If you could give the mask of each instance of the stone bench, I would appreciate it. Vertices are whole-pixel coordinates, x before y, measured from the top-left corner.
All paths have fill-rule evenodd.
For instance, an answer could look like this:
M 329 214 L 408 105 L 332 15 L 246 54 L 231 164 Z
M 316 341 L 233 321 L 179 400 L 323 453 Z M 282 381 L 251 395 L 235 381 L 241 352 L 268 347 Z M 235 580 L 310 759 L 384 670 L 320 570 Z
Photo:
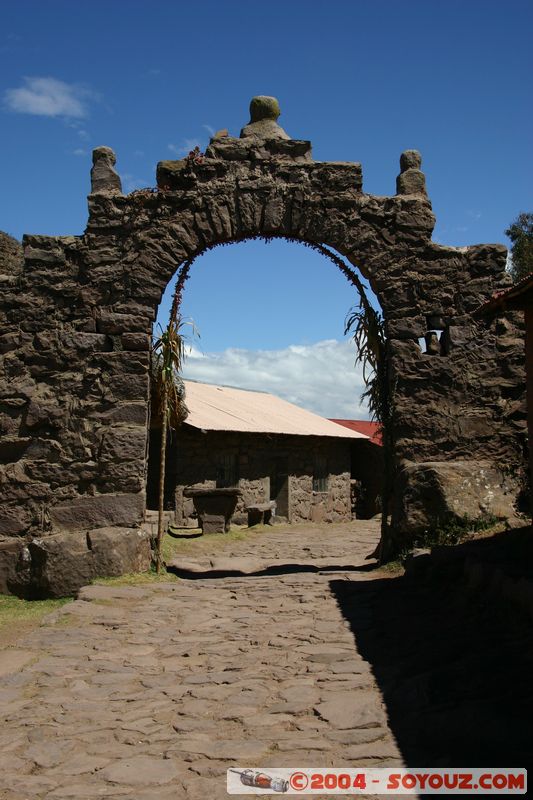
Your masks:
M 270 501 L 260 504 L 255 504 L 247 506 L 245 510 L 248 512 L 248 527 L 259 524 L 271 524 L 271 518 L 275 515 L 276 503 L 275 501 Z

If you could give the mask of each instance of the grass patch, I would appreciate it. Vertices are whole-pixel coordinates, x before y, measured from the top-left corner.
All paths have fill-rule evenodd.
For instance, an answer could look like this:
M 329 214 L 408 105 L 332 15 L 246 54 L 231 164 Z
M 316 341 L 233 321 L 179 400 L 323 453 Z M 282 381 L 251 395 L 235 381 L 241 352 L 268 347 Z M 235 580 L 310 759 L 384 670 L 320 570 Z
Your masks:
M 44 616 L 56 610 L 71 601 L 71 598 L 27 601 L 10 595 L 0 595 L 0 638 L 3 646 L 8 646 L 27 633 L 39 626 Z
M 165 533 L 162 544 L 162 554 L 164 562 L 168 563 L 178 556 L 183 555 L 197 556 L 213 554 L 219 552 L 232 543 L 249 540 L 264 533 L 272 532 L 273 527 L 266 525 L 258 525 L 251 528 L 246 527 L 234 528 L 228 533 L 201 534 L 200 529 L 173 529 L 178 536 Z M 172 582 L 180 580 L 176 575 L 163 569 L 158 576 L 153 567 L 150 571 L 141 573 L 133 573 L 111 578 L 98 578 L 94 580 L 93 584 L 113 586 L 134 586 L 164 582 Z M 281 526 L 276 526 L 276 531 Z
M 386 562 L 378 567 L 379 570 L 393 575 L 403 575 L 405 572 L 405 568 L 402 558 L 397 559 L 392 561 Z
M 233 543 L 243 541 L 249 541 L 262 534 L 279 529 L 268 525 L 259 525 L 252 527 L 234 528 L 227 533 L 214 533 L 195 536 L 199 531 L 188 529 L 175 529 L 180 539 L 170 534 L 165 535 L 163 542 L 163 556 L 166 562 L 178 555 L 208 554 L 216 552 Z
M 131 573 L 115 577 L 105 577 L 97 578 L 91 582 L 96 585 L 117 586 L 136 586 L 164 582 L 170 582 L 178 580 L 177 576 L 164 570 L 158 575 L 153 569 L 147 572 Z

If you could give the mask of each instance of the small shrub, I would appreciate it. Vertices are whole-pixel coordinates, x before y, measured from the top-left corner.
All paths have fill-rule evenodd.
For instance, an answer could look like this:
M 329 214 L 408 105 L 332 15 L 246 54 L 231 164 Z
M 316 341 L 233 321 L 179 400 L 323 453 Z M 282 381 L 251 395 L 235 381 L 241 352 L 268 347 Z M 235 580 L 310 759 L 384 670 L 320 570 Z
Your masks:
M 500 520 L 492 514 L 488 514 L 476 519 L 472 519 L 467 516 L 460 517 L 437 522 L 433 528 L 427 530 L 416 539 L 414 543 L 415 547 L 448 546 L 458 544 L 466 539 L 469 534 L 476 533 L 491 528 Z

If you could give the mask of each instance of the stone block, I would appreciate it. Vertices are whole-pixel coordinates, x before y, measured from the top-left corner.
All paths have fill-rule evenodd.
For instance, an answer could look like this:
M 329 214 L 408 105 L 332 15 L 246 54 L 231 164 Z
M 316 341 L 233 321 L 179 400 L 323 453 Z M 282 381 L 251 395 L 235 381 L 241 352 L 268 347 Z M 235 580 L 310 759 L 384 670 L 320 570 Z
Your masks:
M 29 528 L 31 521 L 31 516 L 26 508 L 22 507 L 5 507 L 0 509 L 0 536 L 18 536 L 22 534 Z
M 93 554 L 95 574 L 99 576 L 117 576 L 122 574 L 146 571 L 150 568 L 151 558 L 150 539 L 146 531 L 133 528 L 111 527 L 90 530 L 87 536 L 89 546 Z
M 61 339 L 62 351 L 71 350 L 84 354 L 91 352 L 108 352 L 111 348 L 109 337 L 102 333 L 86 332 L 80 331 L 73 333 L 65 334 Z
M 26 425 L 29 429 L 45 425 L 53 427 L 61 427 L 65 419 L 65 411 L 52 401 L 32 400 L 29 406 L 26 418 Z
M 329 162 L 325 163 L 317 162 L 308 167 L 309 180 L 317 192 L 321 192 L 326 184 L 331 192 L 360 191 L 362 188 L 362 168 L 360 163 L 344 162 Z
M 93 165 L 91 171 L 91 193 L 110 193 L 122 191 L 121 181 L 119 176 L 115 169 L 116 159 L 114 151 L 111 148 L 104 146 L 93 149 Z
M 113 312 L 103 308 L 97 321 L 97 329 L 99 333 L 112 334 L 117 335 L 132 332 L 140 332 L 144 334 L 146 330 L 150 330 L 150 325 L 146 318 L 130 314 Z
M 87 530 L 115 525 L 126 527 L 135 527 L 141 524 L 144 515 L 145 503 L 144 491 L 136 494 L 107 494 L 91 496 L 82 496 L 72 500 L 62 502 L 50 508 L 49 513 L 53 527 L 57 530 Z
M 19 332 L 9 332 L 0 336 L 0 353 L 5 353 L 12 350 L 16 349 L 19 345 L 21 336 Z
M 148 334 L 144 333 L 135 333 L 124 333 L 121 337 L 121 342 L 124 350 L 131 351 L 144 351 L 150 349 L 150 338 Z
M 91 582 L 95 575 L 93 554 L 88 547 L 86 533 L 79 531 L 64 533 L 32 540 L 28 546 L 31 557 L 32 589 L 32 595 L 39 597 L 65 597 L 75 595 L 80 587 Z
M 467 326 L 454 326 L 447 326 L 444 330 L 441 339 L 441 346 L 443 354 L 449 354 L 454 348 L 463 347 L 471 342 L 476 337 L 476 330 L 473 325 Z
M 0 594 L 8 594 L 25 595 L 30 581 L 30 556 L 27 544 L 24 540 L 17 538 L 13 538 L 8 540 L 0 541 Z
M 133 402 L 129 403 L 118 403 L 111 409 L 100 416 L 101 419 L 111 423 L 124 423 L 134 425 L 142 425 L 146 426 L 147 420 L 148 407 L 146 403 L 137 403 Z
M 426 194 L 426 186 L 424 173 L 416 169 L 409 169 L 405 172 L 400 174 L 397 178 L 397 194 L 409 195 L 414 194 Z
M 312 149 L 311 142 L 306 140 L 276 139 L 270 139 L 265 141 L 256 142 L 251 151 L 254 160 L 271 159 L 299 162 L 312 162 Z
M 5 436 L 0 443 L 0 463 L 12 463 L 21 459 L 25 454 L 30 444 L 31 439 L 27 437 Z
M 393 339 L 413 339 L 417 341 L 425 332 L 423 317 L 419 316 L 420 317 L 391 319 L 386 321 L 386 329 L 388 338 Z
M 399 473 L 395 492 L 396 502 L 393 515 L 393 527 L 403 534 L 417 535 L 440 525 L 467 520 L 478 520 L 490 515 L 500 519 L 514 518 L 515 512 L 513 503 L 517 488 L 508 483 L 499 469 L 487 461 L 469 461 L 457 460 L 446 462 L 407 463 Z
M 111 428 L 106 430 L 102 438 L 102 442 L 100 450 L 100 458 L 103 462 L 110 461 L 125 461 L 136 460 L 143 465 L 145 456 L 146 440 L 147 433 L 145 427 L 138 426 L 129 428 Z

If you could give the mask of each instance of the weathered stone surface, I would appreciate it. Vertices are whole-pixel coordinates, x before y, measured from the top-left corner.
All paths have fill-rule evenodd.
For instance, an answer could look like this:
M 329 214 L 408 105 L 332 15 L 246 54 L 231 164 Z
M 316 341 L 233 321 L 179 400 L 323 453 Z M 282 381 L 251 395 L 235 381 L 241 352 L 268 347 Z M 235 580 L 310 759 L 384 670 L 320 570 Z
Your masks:
M 103 435 L 99 454 L 100 458 L 103 462 L 112 461 L 124 461 L 135 460 L 139 463 L 143 461 L 146 444 L 146 428 L 139 426 L 134 427 L 122 428 L 109 428 Z
M 28 584 L 30 579 L 30 556 L 26 541 L 16 538 L 9 539 L 0 541 L 0 594 L 24 594 L 25 588 Z
M 135 527 L 141 523 L 144 511 L 144 493 L 140 492 L 136 494 L 82 496 L 74 500 L 60 503 L 50 508 L 50 518 L 55 529 L 62 530 L 85 530 L 112 525 L 116 525 L 124 527 Z
M 116 157 L 114 152 L 110 147 L 102 146 L 93 150 L 93 165 L 91 171 L 91 193 L 95 193 L 122 192 L 121 180 L 118 174 L 114 168 L 116 163 Z
M 426 185 L 424 173 L 419 170 L 410 169 L 405 172 L 400 174 L 397 179 L 397 194 L 409 195 L 414 194 L 426 194 Z
M 70 532 L 66 534 L 61 534 L 33 540 L 28 545 L 31 557 L 32 581 L 32 588 L 39 596 L 62 597 L 74 595 L 80 587 L 88 583 L 95 577 L 94 562 L 93 556 L 87 545 L 87 535 L 83 532 Z
M 26 544 L 17 561 L 14 560 L 14 552 L 0 546 L 0 581 L 5 580 L 5 591 L 16 594 L 37 597 L 63 597 L 75 595 L 81 587 L 86 585 L 98 576 L 117 576 L 125 573 L 146 571 L 150 567 L 151 555 L 149 537 L 144 530 L 115 527 L 108 527 L 87 531 L 70 531 L 39 538 L 35 538 Z
M 0 650 L 0 677 L 2 677 L 18 671 L 24 666 L 35 659 L 35 653 L 31 651 L 15 650 Z
M 439 763 L 443 769 L 462 763 L 493 763 L 497 752 L 504 763 L 528 763 L 531 701 L 528 695 L 533 653 L 526 619 L 501 605 L 493 615 L 486 586 L 462 597 L 457 581 L 433 573 L 431 584 L 395 577 L 394 572 L 362 569 L 350 573 L 308 574 L 149 583 L 138 586 L 93 585 L 80 590 L 80 599 L 68 604 L 15 647 L 32 657 L 15 661 L 0 681 L 0 797 L 5 798 L 132 798 L 150 800 L 225 798 L 225 769 L 253 764 L 262 769 L 307 764 L 405 767 L 401 755 L 408 751 L 410 763 Z M 379 523 L 356 522 L 348 525 L 267 532 L 220 544 L 220 552 L 240 559 L 255 549 L 290 562 L 308 549 L 331 559 L 344 551 L 358 556 L 360 563 L 379 538 Z M 346 672 L 333 674 L 329 666 L 342 664 Z
M 30 523 L 30 519 L 26 508 L 18 506 L 6 507 L 0 510 L 0 536 L 18 536 L 28 530 Z
M 171 760 L 141 755 L 122 760 L 103 769 L 100 775 L 111 784 L 122 784 L 134 786 L 161 786 L 176 780 L 179 774 L 178 768 Z
M 108 527 L 90 530 L 87 535 L 88 543 L 93 555 L 95 574 L 101 576 L 117 576 L 125 573 L 142 572 L 149 569 L 151 560 L 150 539 L 146 532 L 136 529 L 113 527 Z
M 141 351 L 150 349 L 150 337 L 145 333 L 124 333 L 121 337 L 122 344 L 125 350 Z
M 314 711 L 322 719 L 330 723 L 334 728 L 342 730 L 350 729 L 383 727 L 385 720 L 385 715 L 375 698 L 370 699 L 361 693 L 352 692 L 340 693 L 335 693 L 335 697 L 327 700 L 314 706 Z
M 401 154 L 397 196 L 376 197 L 363 193 L 360 164 L 312 162 L 309 142 L 289 139 L 277 124 L 279 109 L 272 99 L 256 101 L 243 138 L 215 136 L 206 153 L 158 165 L 158 190 L 122 195 L 112 151 L 99 147 L 95 153 L 87 230 L 81 237 L 25 236 L 23 246 L 0 234 L 0 363 L 0 486 L 3 532 L 40 534 L 50 521 L 52 531 L 136 526 L 145 508 L 140 488 L 146 470 L 145 453 L 136 445 L 124 465 L 104 442 L 102 426 L 146 424 L 149 396 L 147 343 L 163 290 L 184 261 L 214 246 L 248 237 L 283 236 L 332 249 L 367 276 L 381 304 L 389 332 L 388 369 L 394 385 L 393 460 L 396 470 L 404 459 L 419 463 L 455 459 L 505 464 L 516 476 L 516 495 L 524 478 L 525 436 L 523 326 L 520 316 L 508 314 L 508 325 L 473 322 L 472 312 L 495 291 L 507 285 L 505 247 L 496 244 L 463 248 L 445 247 L 430 241 L 435 219 L 426 193 L 420 155 L 412 150 Z M 432 329 L 429 320 L 436 313 L 446 324 L 437 353 L 422 354 L 416 340 Z
M 410 195 L 419 194 L 426 195 L 426 190 L 425 175 L 420 169 L 422 161 L 420 153 L 415 150 L 408 150 L 403 152 L 400 158 L 400 164 L 401 172 L 397 179 L 397 195 Z
M 401 154 L 400 159 L 400 166 L 402 173 L 409 169 L 415 169 L 419 170 L 421 166 L 422 162 L 422 158 L 420 153 L 416 150 L 406 150 Z
M 465 518 L 476 520 L 489 516 L 505 519 L 515 517 L 513 486 L 507 482 L 502 473 L 489 462 L 477 461 L 454 461 L 450 462 L 433 462 L 405 465 L 399 474 L 398 509 L 396 519 L 399 530 L 410 535 L 426 532 L 432 525 L 460 522 Z
M 250 123 L 243 128 L 241 132 L 241 138 L 254 137 L 258 139 L 291 139 L 284 130 L 277 124 L 277 120 L 281 113 L 277 99 L 273 97 L 263 96 L 258 96 L 253 98 L 250 104 Z

